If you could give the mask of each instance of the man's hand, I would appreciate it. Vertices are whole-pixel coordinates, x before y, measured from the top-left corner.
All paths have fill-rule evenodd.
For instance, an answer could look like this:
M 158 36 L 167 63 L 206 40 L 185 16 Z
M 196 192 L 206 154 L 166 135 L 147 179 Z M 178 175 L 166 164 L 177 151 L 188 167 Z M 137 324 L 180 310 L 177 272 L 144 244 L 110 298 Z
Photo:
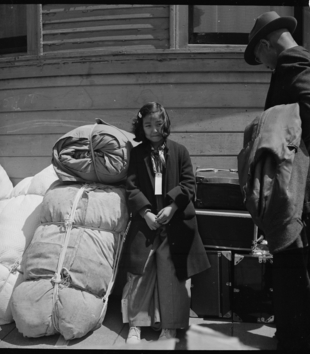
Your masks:
M 156 217 L 156 221 L 160 224 L 165 224 L 169 223 L 178 207 L 176 205 L 173 201 L 173 203 L 160 210 Z

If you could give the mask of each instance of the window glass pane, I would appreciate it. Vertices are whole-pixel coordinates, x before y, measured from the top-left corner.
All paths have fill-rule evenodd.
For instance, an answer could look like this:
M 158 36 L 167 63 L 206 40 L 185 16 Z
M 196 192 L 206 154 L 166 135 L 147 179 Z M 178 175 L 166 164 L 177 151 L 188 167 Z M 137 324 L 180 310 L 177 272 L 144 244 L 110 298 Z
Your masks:
M 252 28 L 257 17 L 264 12 L 271 11 L 275 11 L 281 16 L 294 16 L 294 6 L 240 6 L 218 5 L 193 5 L 189 11 L 190 15 L 189 21 L 190 25 L 190 43 L 223 44 L 248 44 L 248 35 Z
M 26 9 L 26 5 L 22 4 L 12 5 L 7 4 L 3 5 L 1 3 L 0 8 L 0 54 L 19 53 L 23 52 L 27 52 L 27 30 Z

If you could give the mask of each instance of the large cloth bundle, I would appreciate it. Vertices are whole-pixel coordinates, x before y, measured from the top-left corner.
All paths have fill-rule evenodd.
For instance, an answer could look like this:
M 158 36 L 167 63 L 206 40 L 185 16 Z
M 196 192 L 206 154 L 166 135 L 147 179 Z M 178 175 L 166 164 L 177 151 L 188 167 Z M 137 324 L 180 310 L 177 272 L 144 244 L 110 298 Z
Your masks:
M 18 270 L 24 251 L 30 243 L 36 229 L 40 223 L 40 212 L 42 200 L 45 193 L 52 183 L 58 179 L 52 165 L 32 177 L 28 177 L 19 182 L 11 191 L 9 195 L 5 200 L 6 204 L 0 213 L 0 325 L 7 324 L 13 321 L 12 313 L 10 306 L 13 289 L 22 281 L 22 277 Z
M 67 133 L 59 139 L 58 139 L 53 148 L 52 162 L 56 172 L 60 179 L 64 181 L 93 182 L 108 184 L 120 182 L 126 178 L 131 148 L 137 144 L 133 141 L 134 135 L 118 128 L 107 124 L 100 119 L 96 119 L 97 124 L 93 125 L 88 125 L 79 127 Z
M 21 283 L 14 291 L 12 298 L 12 310 L 17 329 L 26 337 L 35 337 L 52 335 L 58 332 L 63 335 L 66 340 L 82 337 L 90 331 L 100 327 L 104 317 L 113 271 L 121 242 L 122 235 L 125 230 L 129 218 L 126 205 L 125 188 L 100 184 L 87 184 L 60 182 L 51 187 L 47 192 L 42 203 L 41 224 L 37 229 L 30 245 L 25 254 L 22 266 L 25 282 Z

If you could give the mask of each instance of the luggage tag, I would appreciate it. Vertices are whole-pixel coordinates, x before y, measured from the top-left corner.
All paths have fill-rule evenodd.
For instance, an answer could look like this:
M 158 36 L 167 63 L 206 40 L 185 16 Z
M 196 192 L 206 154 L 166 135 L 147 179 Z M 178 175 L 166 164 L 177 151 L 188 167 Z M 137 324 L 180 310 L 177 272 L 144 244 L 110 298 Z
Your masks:
M 155 195 L 161 195 L 162 193 L 162 173 L 156 173 L 155 176 Z

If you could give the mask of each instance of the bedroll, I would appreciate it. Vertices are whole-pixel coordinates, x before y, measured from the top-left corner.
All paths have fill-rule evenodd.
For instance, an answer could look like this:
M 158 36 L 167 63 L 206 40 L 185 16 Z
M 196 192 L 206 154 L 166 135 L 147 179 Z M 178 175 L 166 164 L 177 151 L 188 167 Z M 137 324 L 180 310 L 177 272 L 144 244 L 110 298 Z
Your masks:
M 64 181 L 95 182 L 107 184 L 120 182 L 126 180 L 131 148 L 137 144 L 133 139 L 133 134 L 108 124 L 97 117 L 95 125 L 87 125 L 79 127 L 67 133 L 57 140 L 53 148 L 52 161 L 56 172 L 59 178 Z
M 104 317 L 113 274 L 122 236 L 125 231 L 129 217 L 126 205 L 125 188 L 95 183 L 87 184 L 64 182 L 59 181 L 46 192 L 42 204 L 40 223 L 36 230 L 31 243 L 24 255 L 22 265 L 24 281 L 14 290 L 12 298 L 12 311 L 17 329 L 26 337 L 36 337 L 61 333 L 66 340 L 82 337 L 90 331 L 100 327 Z
M 23 253 L 30 243 L 36 229 L 40 223 L 41 202 L 46 191 L 58 178 L 54 170 L 52 165 L 51 165 L 32 177 L 28 177 L 19 182 L 14 188 L 9 181 L 5 181 L 2 173 L 1 183 L 4 181 L 3 185 L 1 184 L 1 195 L 6 197 L 0 201 L 0 245 L 0 325 L 11 323 L 13 319 L 11 308 L 11 298 L 14 288 L 20 284 L 23 280 L 20 264 L 22 259 Z

